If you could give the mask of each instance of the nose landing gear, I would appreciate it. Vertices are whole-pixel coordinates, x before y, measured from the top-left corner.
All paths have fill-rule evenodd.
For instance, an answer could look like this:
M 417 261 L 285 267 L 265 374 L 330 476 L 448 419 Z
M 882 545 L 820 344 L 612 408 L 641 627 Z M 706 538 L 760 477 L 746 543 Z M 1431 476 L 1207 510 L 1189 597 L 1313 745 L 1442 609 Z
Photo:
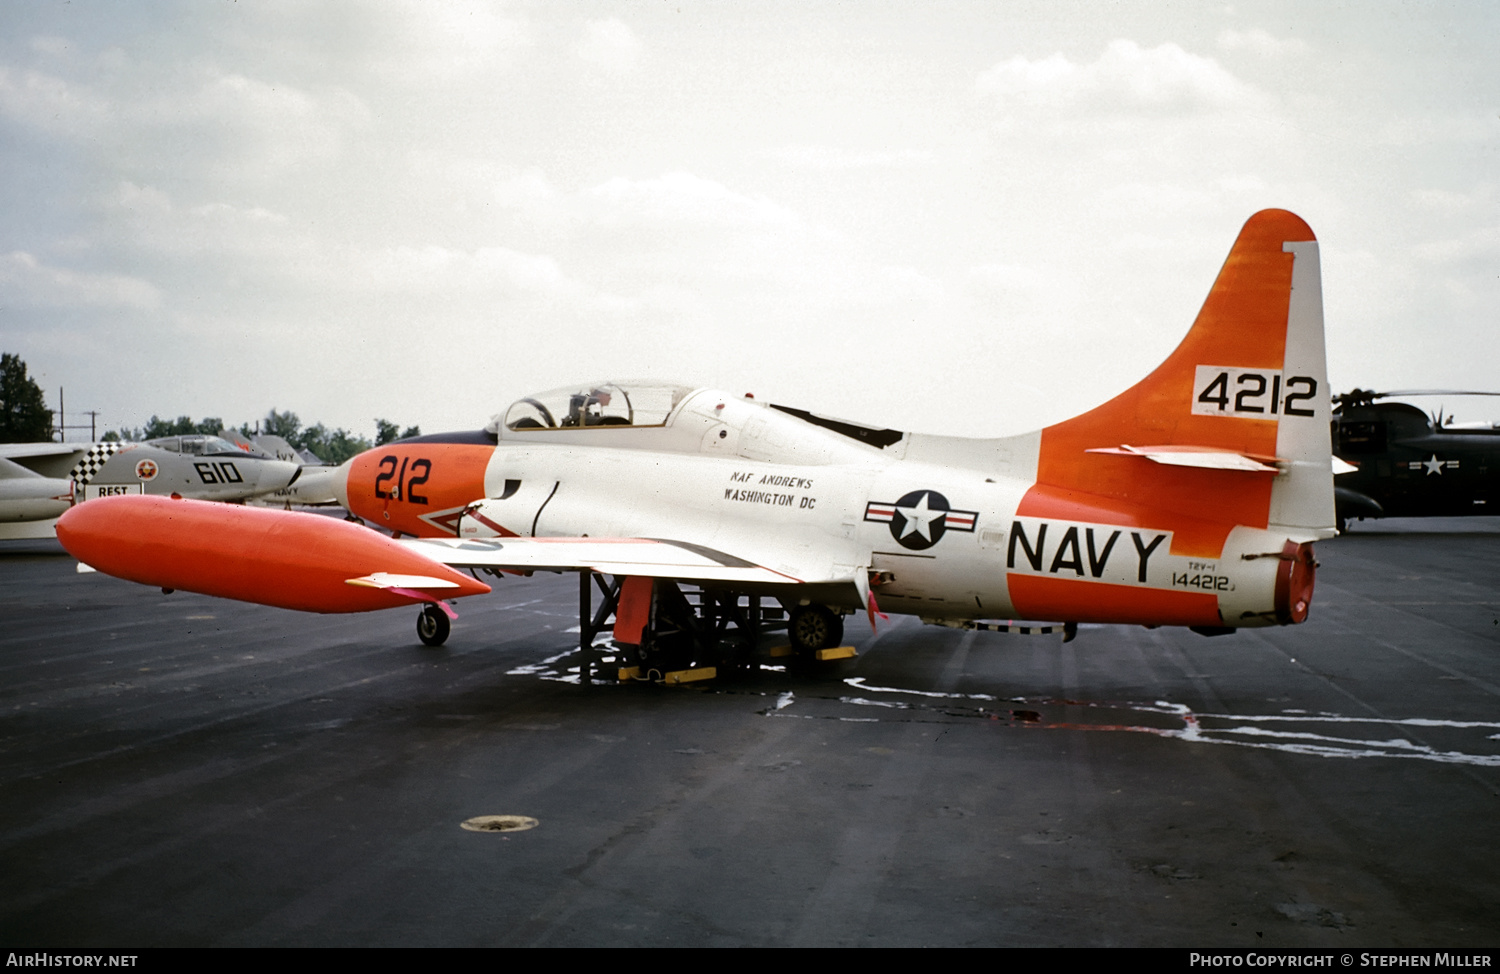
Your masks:
M 416 628 L 419 638 L 426 646 L 441 646 L 450 635 L 451 625 L 448 615 L 435 605 L 429 604 L 424 606 L 418 618 Z

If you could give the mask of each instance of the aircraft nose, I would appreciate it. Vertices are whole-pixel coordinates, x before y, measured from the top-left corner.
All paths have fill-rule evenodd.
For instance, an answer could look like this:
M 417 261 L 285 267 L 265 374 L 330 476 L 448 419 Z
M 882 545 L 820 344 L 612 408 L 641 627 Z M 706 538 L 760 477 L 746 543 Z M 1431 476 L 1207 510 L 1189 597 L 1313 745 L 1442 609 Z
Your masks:
M 268 492 L 282 489 L 288 487 L 301 473 L 301 465 L 284 461 L 274 460 L 265 462 L 259 479 L 258 490 L 262 492 Z
M 338 503 L 346 509 L 350 509 L 350 500 L 349 481 L 356 458 L 344 461 L 331 476 L 332 492 Z

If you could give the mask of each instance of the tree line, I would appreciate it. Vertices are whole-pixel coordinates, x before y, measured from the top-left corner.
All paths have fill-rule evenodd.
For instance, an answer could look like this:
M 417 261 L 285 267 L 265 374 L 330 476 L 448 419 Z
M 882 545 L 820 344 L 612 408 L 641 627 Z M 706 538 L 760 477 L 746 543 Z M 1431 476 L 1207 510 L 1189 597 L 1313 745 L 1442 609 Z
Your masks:
M 16 355 L 4 352 L 0 357 L 0 443 L 38 442 L 50 440 L 54 431 L 51 411 L 47 408 L 41 388 L 29 377 L 26 364 Z
M 376 418 L 376 437 L 374 442 L 343 428 L 330 429 L 320 422 L 304 428 L 296 412 L 280 412 L 273 408 L 254 427 L 246 422 L 236 430 L 247 438 L 265 433 L 280 436 L 297 449 L 310 451 L 329 464 L 339 464 L 363 451 L 403 438 L 420 435 L 420 428 L 412 425 L 403 430 L 397 424 L 381 418 Z M 26 365 L 18 356 L 5 352 L 0 357 L 0 443 L 43 442 L 51 440 L 55 432 L 52 412 L 47 408 L 42 390 L 28 374 Z M 105 441 L 140 441 L 175 435 L 198 434 L 221 435 L 227 428 L 220 417 L 209 417 L 196 421 L 187 415 L 165 420 L 154 414 L 143 427 L 112 430 L 103 435 Z
M 247 438 L 268 434 L 282 437 L 296 449 L 309 451 L 328 464 L 337 465 L 364 451 L 405 437 L 418 436 L 421 432 L 417 425 L 401 430 L 397 424 L 381 418 L 376 418 L 376 438 L 373 443 L 368 437 L 356 435 L 346 428 L 330 429 L 320 422 L 304 428 L 297 414 L 291 411 L 279 412 L 273 408 L 257 424 L 244 423 L 235 430 Z M 220 435 L 228 428 L 219 417 L 209 417 L 196 421 L 187 415 L 173 419 L 163 419 L 153 414 L 143 427 L 109 431 L 104 436 L 104 441 L 140 441 L 175 435 L 197 434 Z

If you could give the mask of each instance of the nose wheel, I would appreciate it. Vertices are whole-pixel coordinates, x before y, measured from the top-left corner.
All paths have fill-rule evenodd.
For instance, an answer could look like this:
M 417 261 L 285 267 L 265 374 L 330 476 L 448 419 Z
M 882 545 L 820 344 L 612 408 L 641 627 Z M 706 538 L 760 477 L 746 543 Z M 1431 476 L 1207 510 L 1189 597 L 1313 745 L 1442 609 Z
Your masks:
M 438 646 L 444 643 L 450 634 L 451 624 L 447 615 L 436 606 L 428 604 L 422 610 L 417 621 L 417 633 L 421 642 L 429 646 Z

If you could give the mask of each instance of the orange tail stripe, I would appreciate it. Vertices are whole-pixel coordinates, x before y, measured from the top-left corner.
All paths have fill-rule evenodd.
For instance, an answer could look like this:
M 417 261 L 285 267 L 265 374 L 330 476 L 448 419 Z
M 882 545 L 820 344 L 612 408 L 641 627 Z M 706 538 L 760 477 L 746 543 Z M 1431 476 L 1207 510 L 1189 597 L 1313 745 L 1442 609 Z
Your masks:
M 1010 596 L 1019 618 L 1148 625 L 1223 626 L 1216 596 L 1206 593 L 1193 593 L 1046 577 L 1029 576 L 1013 573 L 1007 576 Z

